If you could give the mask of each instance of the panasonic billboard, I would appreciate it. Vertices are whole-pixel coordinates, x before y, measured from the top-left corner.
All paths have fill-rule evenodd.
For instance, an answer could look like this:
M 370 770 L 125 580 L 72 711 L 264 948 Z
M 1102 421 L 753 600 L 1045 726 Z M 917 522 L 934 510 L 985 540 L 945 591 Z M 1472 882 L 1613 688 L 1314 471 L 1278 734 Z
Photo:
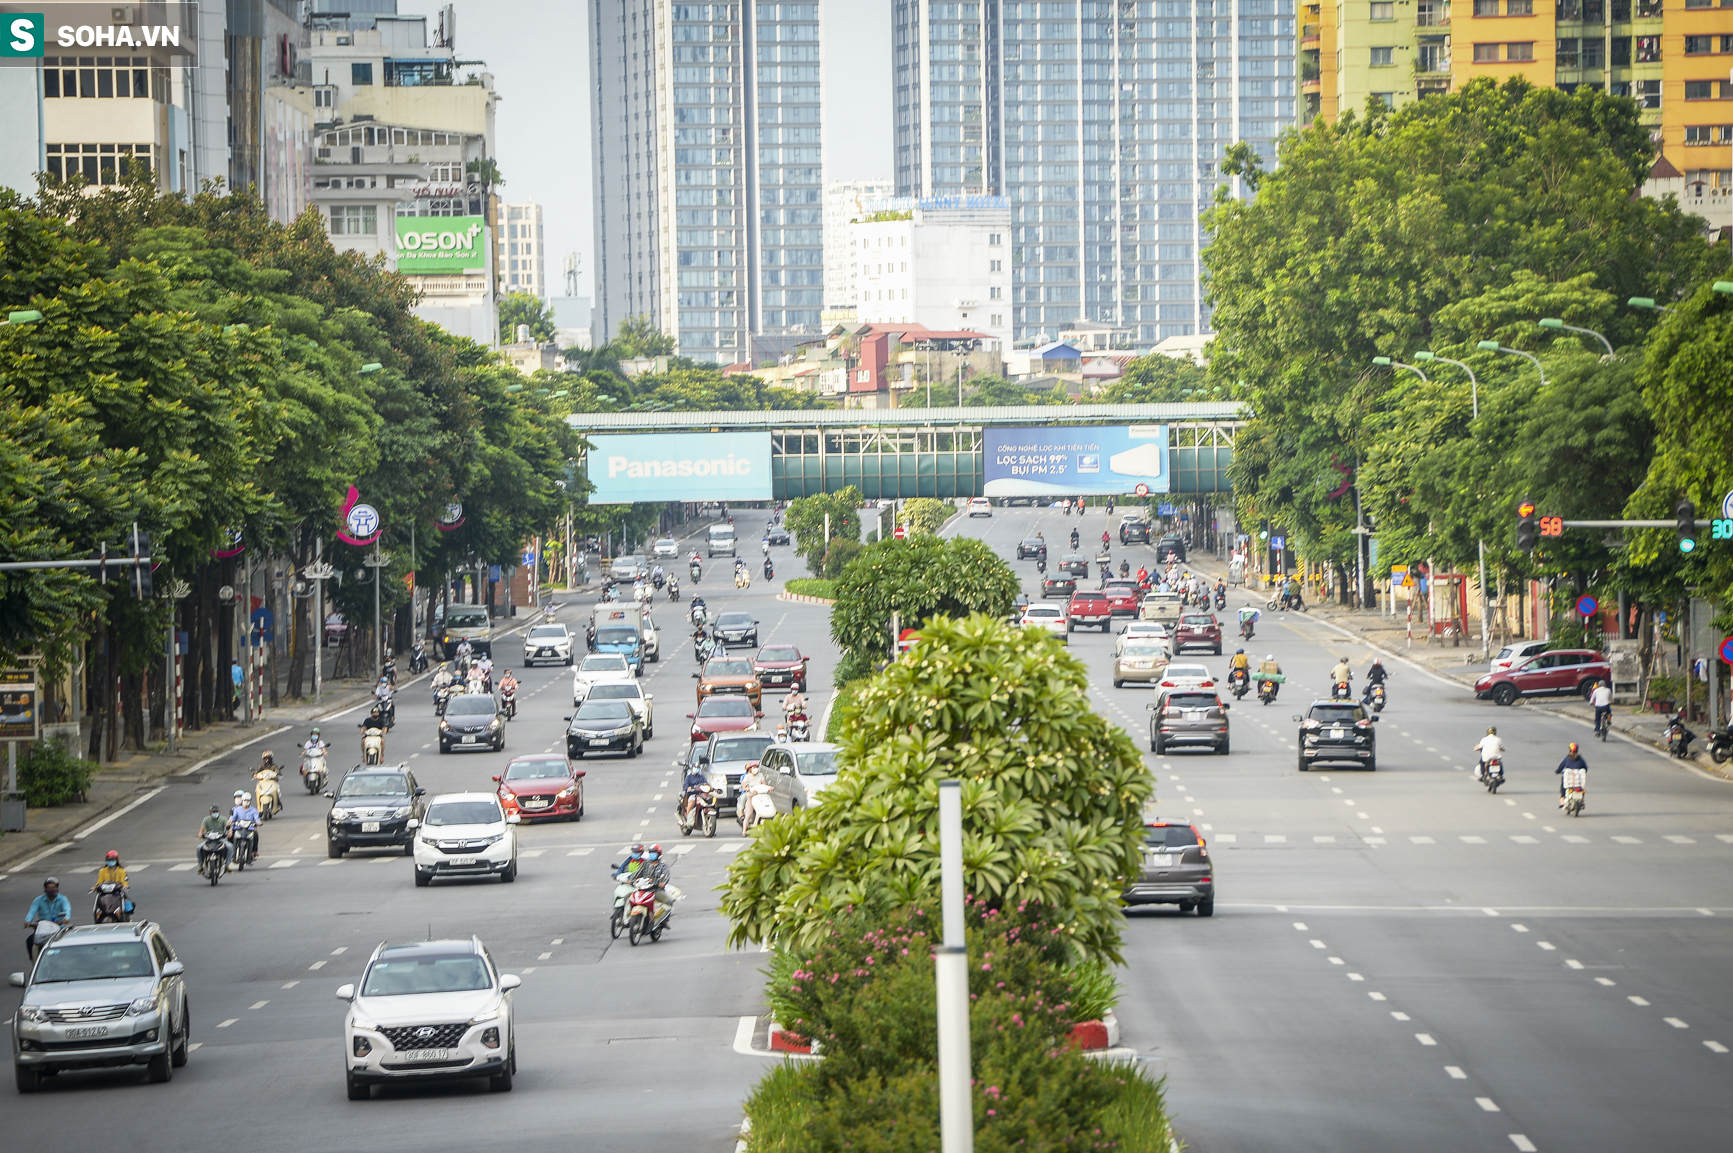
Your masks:
M 1103 426 L 987 427 L 983 432 L 984 495 L 990 496 L 1049 496 L 1146 494 L 1170 490 L 1168 426 L 1164 425 Z
M 686 433 L 591 435 L 586 470 L 592 486 L 589 504 L 677 501 L 751 501 L 771 499 L 771 433 L 764 431 L 724 433 Z

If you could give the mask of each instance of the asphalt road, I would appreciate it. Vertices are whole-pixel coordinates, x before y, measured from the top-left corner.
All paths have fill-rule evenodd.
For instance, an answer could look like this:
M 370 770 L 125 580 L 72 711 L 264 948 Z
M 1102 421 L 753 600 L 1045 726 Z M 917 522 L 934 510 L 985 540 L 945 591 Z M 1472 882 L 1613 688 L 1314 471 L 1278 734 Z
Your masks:
M 1162 817 L 1195 821 L 1210 843 L 1221 895 L 1212 920 L 1161 909 L 1130 916 L 1119 1014 L 1125 1039 L 1166 1082 L 1179 1134 L 1202 1153 L 1281 1150 L 1701 1150 L 1727 1147 L 1733 1011 L 1720 969 L 1733 943 L 1733 790 L 1622 741 L 1590 745 L 1587 728 L 1536 710 L 1501 709 L 1397 662 L 1375 772 L 1296 771 L 1293 721 L 1339 653 L 1362 669 L 1371 655 L 1316 619 L 1283 614 L 1261 623 L 1254 653 L 1275 652 L 1291 677 L 1277 705 L 1235 704 L 1232 755 L 1149 756 Z M 674 770 L 695 667 L 673 611 L 660 608 L 666 657 L 645 673 L 659 713 L 658 734 L 641 760 L 585 760 L 587 814 L 581 823 L 525 827 L 519 882 L 458 881 L 415 890 L 407 858 L 363 853 L 328 862 L 322 849 L 323 800 L 289 793 L 287 813 L 265 827 L 262 866 L 210 888 L 187 870 L 199 815 L 244 783 L 258 746 L 211 765 L 202 784 L 175 784 L 73 848 L 0 882 L 0 907 L 22 912 L 51 869 L 75 895 L 110 846 L 126 855 L 142 912 L 163 924 L 189 968 L 197 1049 L 168 1086 L 128 1073 L 65 1074 L 33 1098 L 0 1093 L 9 1141 L 55 1143 L 102 1108 L 138 1150 L 458 1149 L 501 1140 L 529 1149 L 578 1140 L 585 1150 L 732 1149 L 743 1098 L 767 1063 L 732 1051 L 739 1017 L 761 1011 L 762 954 L 727 951 L 713 890 L 740 841 L 726 820 L 715 841 L 681 839 L 673 824 Z M 507 970 L 525 976 L 517 1001 L 520 1073 L 509 1096 L 463 1086 L 385 1090 L 364 1104 L 343 1099 L 336 986 L 355 979 L 375 943 L 477 933 Z M 410 690 L 388 746 L 434 792 L 487 787 L 513 753 L 558 748 L 570 702 L 568 669 L 529 670 L 506 752 L 438 755 L 426 690 Z M 687 898 L 663 942 L 634 949 L 607 936 L 608 862 L 639 836 L 681 851 L 673 871 Z M 754 609 L 769 641 L 795 642 L 812 655 L 813 715 L 823 715 L 834 661 L 822 608 L 773 600 L 780 582 L 736 593 L 717 560 L 700 587 L 713 609 Z M 1110 687 L 1111 635 L 1076 633 L 1070 649 L 1090 667 L 1097 705 L 1145 747 L 1147 689 Z M 1006 557 L 1036 524 L 1056 546 L 1075 522 L 1050 511 L 998 510 L 992 519 L 954 521 L 946 532 L 980 534 Z M 1557 816 L 1554 765 L 1568 740 L 1582 740 L 1591 766 L 1588 815 L 1573 821 Z M 1469 780 L 1470 749 L 1491 722 L 1510 744 L 1511 783 L 1495 798 Z M 802 575 L 788 550 L 776 550 L 781 576 Z M 560 618 L 577 628 L 588 605 L 573 604 Z M 1106 526 L 1098 509 L 1084 520 L 1086 537 Z M 758 524 L 739 517 L 749 550 Z M 346 733 L 357 715 L 324 726 Z M 1033 590 L 1034 565 L 1016 565 Z
M 1297 770 L 1295 714 L 1327 690 L 1327 669 L 1344 654 L 1362 675 L 1373 653 L 1311 616 L 1265 613 L 1249 652 L 1276 654 L 1289 678 L 1277 703 L 1261 707 L 1251 695 L 1231 709 L 1232 755 L 1189 752 L 1146 758 L 1156 773 L 1159 816 L 1196 823 L 1211 847 L 1219 896 L 1212 920 L 1168 908 L 1131 914 L 1119 1015 L 1124 1037 L 1166 1081 L 1177 1132 L 1198 1153 L 1500 1149 L 1564 1151 L 1728 1148 L 1733 1010 L 1721 964 L 1733 948 L 1733 788 L 1624 741 L 1594 742 L 1586 726 L 1539 711 L 1474 701 L 1471 691 L 1391 660 L 1390 704 L 1378 724 L 1378 771 Z M 1146 751 L 1149 688 L 1111 688 L 1112 635 L 1076 632 L 1069 648 L 1089 666 L 1098 709 L 1126 726 Z M 1078 522 L 1055 511 L 997 510 L 994 518 L 955 521 L 952 531 L 982 536 L 1006 557 L 1036 525 L 1056 547 Z M 1587 814 L 1572 821 L 1558 814 L 1555 766 L 1575 739 L 1591 765 Z M 1507 741 L 1510 782 L 1494 797 L 1472 782 L 1473 746 L 1491 723 Z M 1083 519 L 1085 545 L 1108 525 L 1098 509 Z M 1113 548 L 1136 566 L 1150 550 Z M 1227 657 L 1191 657 L 1225 674 Z M 1225 619 L 1252 597 L 1231 593 Z M 1015 566 L 1034 590 L 1034 562 Z

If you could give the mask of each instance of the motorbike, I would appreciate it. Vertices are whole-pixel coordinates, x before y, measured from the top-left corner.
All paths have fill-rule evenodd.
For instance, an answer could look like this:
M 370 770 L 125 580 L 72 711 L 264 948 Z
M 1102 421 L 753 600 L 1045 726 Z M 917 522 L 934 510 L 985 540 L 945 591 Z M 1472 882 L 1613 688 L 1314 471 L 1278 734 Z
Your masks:
M 617 590 L 614 583 L 611 581 L 603 586 L 600 598 L 600 603 L 612 603 L 618 600 Z
M 1045 557 L 1037 557 L 1036 566 L 1038 575 L 1045 575 L 1047 569 L 1047 565 Z
M 327 757 L 323 754 L 304 756 L 300 769 L 304 785 L 308 792 L 315 795 L 323 791 L 328 778 Z
M 429 668 L 429 660 L 426 653 L 424 642 L 418 641 L 413 647 L 411 656 L 410 665 L 411 672 L 417 674 L 423 673 Z
M 625 927 L 625 909 L 626 901 L 632 890 L 633 882 L 630 874 L 611 873 L 610 875 L 618 882 L 614 891 L 610 921 L 610 936 L 616 940 Z
M 1733 725 L 1721 730 L 1711 730 L 1708 736 L 1710 755 L 1716 764 L 1724 763 L 1733 753 Z M 1603 725 L 1602 740 L 1605 741 L 1605 729 L 1611 725 Z
M 1226 600 L 1225 591 L 1219 590 L 1215 592 L 1214 600 L 1214 604 L 1217 611 L 1225 610 Z
M 1277 683 L 1268 679 L 1260 679 L 1258 683 L 1258 696 L 1261 703 L 1267 705 L 1275 700 L 1278 692 Z
M 389 658 L 382 664 L 382 678 L 395 690 L 397 683 L 395 658 Z
M 714 837 L 716 832 L 718 803 L 715 791 L 710 784 L 700 784 L 692 797 L 683 800 L 677 811 L 677 823 L 683 835 L 690 836 L 694 830 L 701 829 L 706 837 Z
M 1249 674 L 1246 670 L 1236 669 L 1231 671 L 1228 679 L 1230 688 L 1236 699 L 1243 699 L 1250 687 L 1250 679 Z
M 1080 535 L 1074 528 L 1070 535 L 1070 547 L 1074 550 L 1078 548 L 1080 540 Z
M 268 820 L 284 809 L 280 785 L 280 769 L 273 767 L 262 769 L 255 773 L 255 779 L 258 783 L 255 788 L 256 803 L 263 820 Z
M 1347 682 L 1332 682 L 1331 691 L 1331 700 L 1347 700 L 1351 698 L 1351 685 Z
M 671 906 L 664 903 L 659 914 L 656 909 L 655 884 L 650 878 L 635 878 L 626 900 L 625 919 L 627 933 L 631 944 L 636 947 L 646 935 L 653 942 L 659 942 L 670 918 Z
M 1272 610 L 1287 611 L 1292 610 L 1302 612 L 1308 611 L 1302 595 L 1296 594 L 1291 597 L 1284 592 L 1279 592 L 1270 598 L 1265 607 Z
M 707 608 L 703 603 L 694 603 L 689 612 L 689 619 L 694 626 L 701 629 L 706 625 L 708 619 Z
M 1491 758 L 1483 763 L 1482 781 L 1489 793 L 1496 794 L 1497 790 L 1505 781 L 1505 775 L 1502 763 L 1502 758 Z
M 670 577 L 667 584 L 667 589 L 668 597 L 671 602 L 679 602 L 681 598 L 679 584 L 676 578 Z
M 516 689 L 501 689 L 501 710 L 509 720 L 515 719 L 516 709 Z
M 772 560 L 768 557 L 765 557 L 763 565 L 763 572 L 765 580 L 770 580 L 774 579 L 774 568 Z
M 455 681 L 434 691 L 434 699 L 435 711 L 437 716 L 444 716 L 448 700 L 451 696 L 460 694 L 463 690 L 461 682 Z
M 702 570 L 700 563 L 696 561 L 692 561 L 689 565 L 689 575 L 692 583 L 696 584 L 700 581 Z
M 1370 686 L 1367 700 L 1375 713 L 1382 713 L 1387 701 L 1387 692 L 1385 686 L 1381 683 Z
M 749 790 L 743 789 L 737 801 L 737 819 L 741 826 L 742 836 L 747 833 L 746 819 L 748 811 L 752 813 L 754 826 L 774 818 L 776 814 L 774 803 L 769 795 L 770 787 L 765 784 L 758 784 Z
M 384 753 L 384 741 L 385 733 L 383 729 L 376 727 L 370 727 L 363 730 L 362 747 L 364 764 L 371 766 L 382 764 Z
M 233 867 L 240 871 L 256 860 L 257 852 L 254 846 L 255 822 L 237 819 L 233 821 Z
M 1681 722 L 1676 719 L 1669 725 L 1667 732 L 1667 747 L 1670 754 L 1675 757 L 1683 759 L 1689 756 L 1688 746 L 1695 737 Z
M 93 910 L 93 923 L 97 924 L 126 922 L 130 920 L 130 903 L 126 898 L 121 885 L 117 882 L 109 881 L 98 884 Z
M 1241 634 L 1244 639 L 1248 640 L 1252 639 L 1254 632 L 1254 619 L 1249 617 L 1241 622 Z
M 749 571 L 743 566 L 738 566 L 735 571 L 734 578 L 737 589 L 750 588 L 751 579 Z
M 657 572 L 652 575 L 651 582 L 654 589 L 660 590 L 665 586 L 667 579 L 666 575 L 661 572 Z
M 205 832 L 198 849 L 198 867 L 201 874 L 208 878 L 210 885 L 215 886 L 224 872 L 225 848 L 226 836 L 220 832 Z
M 793 713 L 788 719 L 788 732 L 790 741 L 803 742 L 809 739 L 810 727 L 807 716 L 803 713 Z
M 1560 804 L 1567 816 L 1578 817 L 1586 807 L 1586 784 L 1587 770 L 1574 768 L 1564 770 L 1563 777 L 1564 794 Z

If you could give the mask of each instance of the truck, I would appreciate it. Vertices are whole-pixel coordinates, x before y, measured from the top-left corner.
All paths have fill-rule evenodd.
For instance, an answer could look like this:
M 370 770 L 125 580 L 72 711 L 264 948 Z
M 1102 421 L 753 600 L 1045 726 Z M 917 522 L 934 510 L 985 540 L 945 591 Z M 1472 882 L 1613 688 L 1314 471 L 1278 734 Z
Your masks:
M 1078 590 L 1072 595 L 1067 609 L 1068 621 L 1067 631 L 1073 631 L 1080 627 L 1099 627 L 1104 633 L 1109 630 L 1113 617 L 1112 604 L 1101 589 L 1089 590 Z
M 1177 627 L 1177 623 L 1184 608 L 1184 599 L 1179 593 L 1165 593 L 1155 592 L 1145 597 L 1139 610 L 1138 619 L 1149 621 L 1157 621 L 1168 625 L 1171 630 Z

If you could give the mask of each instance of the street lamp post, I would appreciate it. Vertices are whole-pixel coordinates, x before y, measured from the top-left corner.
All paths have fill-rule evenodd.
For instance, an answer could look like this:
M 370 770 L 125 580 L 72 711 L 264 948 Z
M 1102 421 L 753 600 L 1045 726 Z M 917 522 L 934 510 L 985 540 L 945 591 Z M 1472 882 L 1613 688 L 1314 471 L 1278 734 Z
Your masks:
M 1484 546 L 1484 539 L 1477 539 L 1478 563 L 1478 578 L 1481 598 L 1482 616 L 1481 627 L 1483 651 L 1483 657 L 1489 656 L 1489 627 L 1486 592 L 1487 588 Z M 1458 366 L 1468 375 L 1471 382 L 1471 403 L 1472 419 L 1478 421 L 1478 396 L 1477 377 L 1469 365 L 1458 360 L 1441 357 L 1429 351 L 1421 351 L 1414 354 L 1417 361 L 1427 362 L 1436 361 Z
M 1552 330 L 1567 331 L 1595 336 L 1605 347 L 1609 357 L 1614 355 L 1614 349 L 1610 342 L 1603 334 L 1591 329 L 1566 324 L 1559 318 L 1545 318 L 1538 322 L 1538 326 Z
M 1546 386 L 1546 380 L 1542 363 L 1536 356 L 1525 351 L 1501 345 L 1496 340 L 1484 340 L 1477 343 L 1477 348 L 1487 351 L 1492 351 L 1524 357 L 1536 365 L 1542 387 Z
M 376 687 L 382 675 L 382 656 L 383 646 L 380 628 L 381 600 L 380 585 L 382 568 L 390 563 L 392 558 L 391 554 L 380 551 L 377 540 L 374 543 L 374 553 L 372 557 L 365 558 L 362 563 L 373 570 L 372 579 L 375 588 L 374 621 L 373 631 L 375 666 L 373 677 Z
M 1399 368 L 1414 372 L 1425 382 L 1430 382 L 1424 371 L 1413 365 L 1395 361 L 1391 358 L 1379 356 L 1373 359 L 1374 365 Z

